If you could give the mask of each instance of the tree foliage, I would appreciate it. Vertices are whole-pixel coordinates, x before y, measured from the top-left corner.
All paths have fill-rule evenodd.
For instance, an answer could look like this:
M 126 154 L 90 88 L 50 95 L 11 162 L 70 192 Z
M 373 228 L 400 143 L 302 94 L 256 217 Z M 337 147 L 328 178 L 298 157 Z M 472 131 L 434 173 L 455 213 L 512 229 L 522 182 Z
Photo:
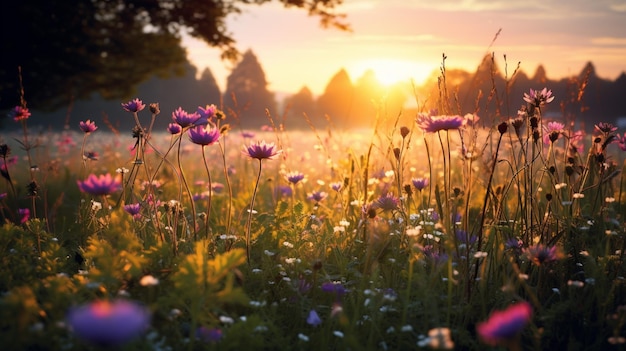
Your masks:
M 51 110 L 64 105 L 74 99 L 84 99 L 96 92 L 109 99 L 128 97 L 137 85 L 154 75 L 167 75 L 174 66 L 181 69 L 186 59 L 184 50 L 180 45 L 182 32 L 205 41 L 210 45 L 220 49 L 225 59 L 237 59 L 239 55 L 234 37 L 227 27 L 226 19 L 229 15 L 241 13 L 246 5 L 261 5 L 272 1 L 279 2 L 285 6 L 306 9 L 310 15 L 319 17 L 322 25 L 347 29 L 340 14 L 335 13 L 335 7 L 341 4 L 342 0 L 102 0 L 59 1 L 38 0 L 11 1 L 5 5 L 5 15 L 2 24 L 3 35 L 2 48 L 4 55 L 0 69 L 0 108 L 6 109 L 15 105 L 27 103 Z

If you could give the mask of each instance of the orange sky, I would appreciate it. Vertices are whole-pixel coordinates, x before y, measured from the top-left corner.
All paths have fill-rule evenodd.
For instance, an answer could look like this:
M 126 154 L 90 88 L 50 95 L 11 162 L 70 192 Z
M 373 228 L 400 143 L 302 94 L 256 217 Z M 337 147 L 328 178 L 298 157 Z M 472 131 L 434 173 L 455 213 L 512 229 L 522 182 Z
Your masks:
M 339 11 L 347 14 L 347 19 L 353 29 L 351 33 L 321 28 L 317 18 L 308 16 L 304 10 L 287 10 L 276 4 L 246 7 L 244 14 L 229 19 L 228 23 L 240 50 L 252 49 L 261 63 L 270 84 L 269 89 L 278 92 L 296 92 L 306 84 L 315 94 L 321 94 L 331 77 L 343 66 L 355 81 L 367 68 L 373 69 L 382 82 L 415 79 L 418 83 L 441 65 L 443 52 L 447 55 L 446 67 L 474 70 L 485 54 L 494 52 L 500 68 L 504 67 L 503 55 L 507 56 L 510 74 L 520 60 L 522 69 L 531 76 L 540 62 L 545 66 L 549 78 L 553 79 L 578 74 L 587 62 L 592 60 L 600 77 L 614 79 L 626 69 L 626 0 L 527 0 L 523 1 L 485 0 L 345 0 Z M 201 70 L 208 66 L 223 91 L 231 66 L 219 59 L 219 51 L 199 41 L 187 38 L 183 42 L 187 48 L 190 60 Z M 490 44 L 500 28 L 501 32 L 491 48 Z

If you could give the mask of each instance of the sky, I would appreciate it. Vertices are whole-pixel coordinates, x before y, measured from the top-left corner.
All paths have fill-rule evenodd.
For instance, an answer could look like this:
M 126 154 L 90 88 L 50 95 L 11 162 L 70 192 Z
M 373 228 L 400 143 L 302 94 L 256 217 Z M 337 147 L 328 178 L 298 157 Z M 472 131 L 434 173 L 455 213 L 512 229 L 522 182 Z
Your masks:
M 271 92 L 295 93 L 306 85 L 315 95 L 322 94 L 329 81 L 343 67 L 354 82 L 369 68 L 384 85 L 397 81 L 413 81 L 419 84 L 435 70 L 439 70 L 446 55 L 445 65 L 447 69 L 460 68 L 473 72 L 486 54 L 493 54 L 499 67 L 504 71 L 506 55 L 507 70 L 510 75 L 517 65 L 529 76 L 533 75 L 539 64 L 543 64 L 549 79 L 558 79 L 579 74 L 587 62 L 592 61 L 599 76 L 606 79 L 615 79 L 626 70 L 626 0 L 390 0 L 346 0 L 337 8 L 337 12 L 346 14 L 346 20 L 352 28 L 351 32 L 321 28 L 318 17 L 310 17 L 304 9 L 286 9 L 277 3 L 244 7 L 244 13 L 227 18 L 228 27 L 241 51 L 252 49 L 263 67 Z M 184 37 L 183 44 L 187 49 L 190 61 L 201 71 L 206 67 L 210 69 L 223 92 L 233 64 L 220 60 L 220 51 L 192 38 Z

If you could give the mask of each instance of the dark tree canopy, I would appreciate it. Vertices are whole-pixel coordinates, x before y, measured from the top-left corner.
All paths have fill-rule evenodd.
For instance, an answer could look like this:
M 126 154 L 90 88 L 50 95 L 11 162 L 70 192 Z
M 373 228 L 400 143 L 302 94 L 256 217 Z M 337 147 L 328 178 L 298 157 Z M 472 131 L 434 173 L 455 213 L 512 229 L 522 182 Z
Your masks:
M 343 0 L 81 0 L 73 1 L 23 0 L 6 3 L 2 25 L 3 38 L 2 43 L 3 60 L 0 69 L 0 108 L 7 109 L 18 104 L 23 104 L 20 87 L 23 87 L 26 102 L 41 109 L 53 109 L 66 105 L 72 100 L 87 98 L 94 93 L 100 93 L 104 98 L 117 99 L 130 96 L 137 85 L 155 75 L 167 75 L 174 67 L 183 73 L 186 56 L 180 44 L 182 31 L 221 49 L 224 59 L 237 59 L 239 55 L 234 36 L 225 25 L 227 16 L 242 12 L 246 5 L 259 5 L 278 1 L 286 7 L 301 8 L 320 18 L 322 25 L 347 29 L 342 16 L 333 11 Z

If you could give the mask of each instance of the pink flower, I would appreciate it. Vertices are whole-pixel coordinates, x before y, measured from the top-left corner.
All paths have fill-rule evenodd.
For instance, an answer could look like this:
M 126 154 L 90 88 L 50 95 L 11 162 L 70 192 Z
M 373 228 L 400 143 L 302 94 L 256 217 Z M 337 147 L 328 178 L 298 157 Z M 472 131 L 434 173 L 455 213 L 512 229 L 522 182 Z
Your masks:
M 124 110 L 135 113 L 138 112 L 142 111 L 145 107 L 145 105 L 140 99 L 136 98 L 135 99 L 130 101 L 126 103 L 121 104 Z
M 79 124 L 80 129 L 85 133 L 91 133 L 95 131 L 98 127 L 94 124 L 96 123 L 91 121 L 92 120 L 89 120 L 85 121 L 80 121 Z
M 541 244 L 537 244 L 527 248 L 523 249 L 523 252 L 535 265 L 540 266 L 543 264 L 558 260 L 560 256 L 556 246 L 549 247 Z
M 220 133 L 219 129 L 208 126 L 199 125 L 192 128 L 188 130 L 188 135 L 191 141 L 196 144 L 204 146 L 213 144 L 218 141 L 220 137 Z
M 626 151 L 626 134 L 625 134 L 621 136 L 618 133 L 617 138 L 617 142 L 619 147 L 622 151 Z
M 445 115 L 438 116 L 432 115 L 429 113 L 419 113 L 416 118 L 416 122 L 419 127 L 425 132 L 429 133 L 433 133 L 438 132 L 442 130 L 455 130 L 460 128 L 465 125 L 467 120 L 465 118 L 458 115 L 449 116 Z
M 22 208 L 18 209 L 18 214 L 20 217 L 20 224 L 22 224 L 26 222 L 30 219 L 30 210 L 27 208 Z
M 532 308 L 528 302 L 523 301 L 509 306 L 508 308 L 502 311 L 496 311 L 491 314 L 488 320 L 478 324 L 476 327 L 478 334 L 483 341 L 488 344 L 493 346 L 507 344 L 514 341 L 531 319 L 532 315 Z
M 149 328 L 150 320 L 150 314 L 148 309 L 134 302 L 123 300 L 115 301 L 97 301 L 78 307 L 71 309 L 67 317 L 68 324 L 73 332 L 80 338 L 96 345 L 112 347 L 117 345 L 121 345 L 137 337 Z
M 551 102 L 554 100 L 554 96 L 552 96 L 552 91 L 544 87 L 541 91 L 530 89 L 528 93 L 524 93 L 523 100 L 530 104 L 534 105 L 536 107 L 542 106 Z
M 27 107 L 15 106 L 13 110 L 9 113 L 9 116 L 14 119 L 14 121 L 18 122 L 19 121 L 28 119 L 31 115 Z
M 78 186 L 81 191 L 95 196 L 103 195 L 107 195 L 112 193 L 116 191 L 120 188 L 121 184 L 120 180 L 116 178 L 114 179 L 110 174 L 106 174 L 98 176 L 94 174 L 90 174 L 86 180 L 82 181 L 77 181 Z
M 544 130 L 544 134 L 543 138 L 544 144 L 550 144 L 550 142 L 555 142 L 562 133 L 563 135 L 565 126 L 563 123 L 555 122 L 548 122 L 546 127 L 545 125 Z
M 243 150 L 243 154 L 252 158 L 260 160 L 267 159 L 273 159 L 283 152 L 282 150 L 278 150 L 274 143 L 267 143 L 264 141 L 260 141 L 262 142 L 257 142 L 248 146 L 244 146 Z

